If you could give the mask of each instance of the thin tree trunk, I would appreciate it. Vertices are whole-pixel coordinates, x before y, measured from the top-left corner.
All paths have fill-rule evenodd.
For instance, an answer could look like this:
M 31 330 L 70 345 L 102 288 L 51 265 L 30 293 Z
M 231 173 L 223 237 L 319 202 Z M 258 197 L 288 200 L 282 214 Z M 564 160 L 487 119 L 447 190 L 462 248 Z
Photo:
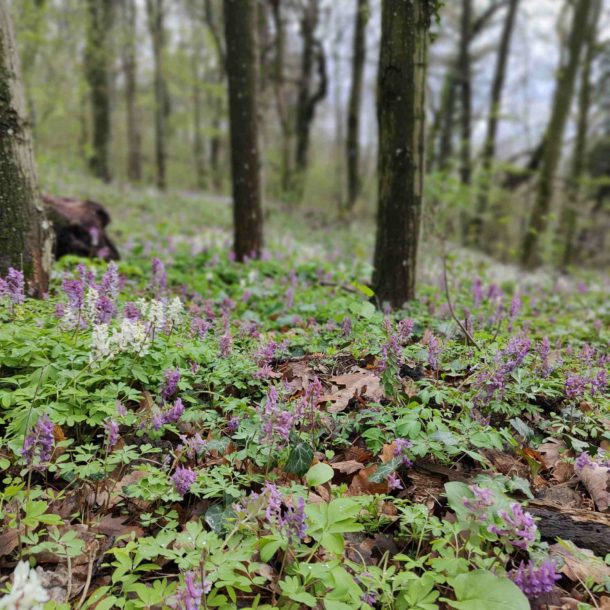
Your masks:
M 581 201 L 581 181 L 583 176 L 586 158 L 590 109 L 591 103 L 591 74 L 593 61 L 596 53 L 596 44 L 599 18 L 601 13 L 602 0 L 592 0 L 594 4 L 592 9 L 589 27 L 589 35 L 582 67 L 578 103 L 578 114 L 576 136 L 573 155 L 571 176 L 568 184 L 567 197 L 563 206 L 559 234 L 563 241 L 563 251 L 561 257 L 561 264 L 565 269 L 571 264 L 574 251 L 574 241 L 577 229 L 578 219 L 577 211 L 580 207 Z
M 373 285 L 378 304 L 388 303 L 394 307 L 399 307 L 415 296 L 418 242 L 420 230 L 424 169 L 425 88 L 428 34 L 430 23 L 431 3 L 426 0 L 382 0 L 381 44 L 378 83 L 378 100 L 379 142 L 378 175 L 379 184 L 377 230 L 374 261 Z
M 167 97 L 167 90 L 164 73 L 164 53 L 166 36 L 164 26 L 164 0 L 146 0 L 148 23 L 152 41 L 154 65 L 155 121 L 155 148 L 156 170 L 156 184 L 161 191 L 166 189 L 166 159 L 167 119 L 169 104 Z
M 290 188 L 292 180 L 291 152 L 293 132 L 292 122 L 285 96 L 285 79 L 284 75 L 285 65 L 285 52 L 286 40 L 285 27 L 281 10 L 281 0 L 270 0 L 272 15 L 275 31 L 275 50 L 273 76 L 274 95 L 282 137 L 281 148 L 280 175 L 280 185 L 283 196 L 287 194 Z
M 317 105 L 323 100 L 327 92 L 326 60 L 322 44 L 315 36 L 319 18 L 319 0 L 307 0 L 301 23 L 301 32 L 303 40 L 303 48 L 301 60 L 301 70 L 297 103 L 296 122 L 296 143 L 294 189 L 297 200 L 302 199 L 305 183 L 305 176 L 308 164 L 308 153 L 310 141 L 311 129 Z M 316 62 L 319 82 L 316 91 L 312 94 L 313 69 Z
M 527 268 L 535 268 L 540 262 L 539 246 L 540 237 L 545 233 L 548 222 L 548 216 L 553 195 L 555 175 L 560 161 L 562 140 L 573 97 L 576 74 L 580 60 L 581 52 L 587 32 L 587 26 L 591 0 L 578 0 L 574 6 L 573 20 L 570 35 L 567 65 L 562 69 L 558 78 L 554 97 L 551 117 L 545 135 L 544 151 L 535 201 L 524 238 L 521 253 L 521 264 Z
M 231 133 L 231 159 L 233 194 L 234 250 L 237 260 L 242 261 L 247 257 L 259 257 L 263 246 L 263 222 L 261 202 L 259 145 L 258 138 L 258 73 L 257 24 L 257 0 L 224 0 L 225 18 L 226 61 L 228 80 L 230 131 Z
M 127 177 L 130 182 L 139 182 L 142 177 L 141 138 L 137 100 L 137 74 L 136 41 L 137 8 L 134 0 L 122 0 L 123 18 L 123 41 L 122 66 L 125 84 L 126 122 L 127 144 Z
M 39 297 L 47 292 L 52 260 L 53 237 L 50 224 L 46 218 L 38 187 L 32 148 L 30 126 L 26 116 L 27 105 L 22 83 L 19 61 L 11 18 L 5 0 L 0 0 L 0 275 L 4 276 L 10 267 L 23 271 L 29 293 Z
M 460 77 L 461 121 L 460 179 L 463 185 L 469 185 L 471 181 L 471 74 L 470 47 L 472 12 L 472 0 L 462 0 L 461 36 L 459 62 Z
M 93 151 L 89 161 L 90 169 L 95 176 L 107 182 L 111 181 L 111 175 L 109 163 L 109 151 L 111 135 L 109 69 L 110 52 L 108 42 L 108 33 L 112 26 L 112 0 L 88 0 L 88 21 L 86 55 L 85 59 L 87 80 L 90 90 L 92 114 L 93 142 Z
M 360 113 L 362 101 L 362 89 L 366 50 L 366 25 L 369 15 L 369 9 L 368 0 L 356 0 L 356 14 L 353 44 L 352 75 L 348 114 L 346 150 L 347 170 L 347 197 L 346 206 L 347 210 L 353 209 L 360 191 L 359 150 Z
M 482 181 L 478 198 L 476 215 L 471 228 L 472 244 L 480 248 L 485 215 L 488 207 L 491 172 L 495 157 L 497 131 L 500 117 L 502 95 L 506 73 L 506 69 L 510 52 L 510 46 L 520 0 L 510 0 L 502 33 L 496 63 L 490 98 L 486 135 L 481 159 Z

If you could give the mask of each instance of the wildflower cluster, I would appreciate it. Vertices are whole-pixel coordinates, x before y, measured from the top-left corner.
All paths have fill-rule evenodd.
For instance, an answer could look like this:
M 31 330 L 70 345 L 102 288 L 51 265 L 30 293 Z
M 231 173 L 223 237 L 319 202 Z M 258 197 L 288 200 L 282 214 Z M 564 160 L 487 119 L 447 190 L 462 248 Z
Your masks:
M 182 496 L 186 495 L 197 478 L 196 472 L 190 468 L 181 466 L 178 466 L 171 478 L 177 492 Z
M 52 456 L 54 443 L 54 430 L 53 425 L 48 415 L 44 413 L 37 421 L 30 433 L 25 437 L 22 452 L 28 467 L 41 470 L 45 468 Z
M 170 601 L 170 607 L 182 610 L 200 610 L 201 606 L 202 595 L 210 593 L 213 584 L 207 580 L 201 581 L 192 570 L 185 573 L 183 584 L 177 590 L 175 595 Z
M 509 574 L 510 579 L 519 587 L 528 598 L 533 599 L 552 591 L 555 586 L 556 581 L 560 580 L 561 576 L 557 572 L 555 563 L 550 559 L 546 559 L 537 567 L 532 560 L 527 563 L 521 562 L 519 566 L 516 570 L 512 570 Z
M 12 307 L 23 303 L 25 299 L 25 282 L 23 272 L 13 268 L 9 267 L 7 274 L 4 279 L 0 277 L 0 299 L 7 299 L 11 306 Z

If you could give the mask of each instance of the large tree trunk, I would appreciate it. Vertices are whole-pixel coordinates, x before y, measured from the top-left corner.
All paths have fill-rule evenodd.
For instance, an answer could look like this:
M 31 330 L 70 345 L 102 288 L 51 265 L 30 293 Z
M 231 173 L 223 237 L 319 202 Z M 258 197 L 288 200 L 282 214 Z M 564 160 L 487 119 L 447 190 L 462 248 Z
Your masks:
M 226 62 L 228 81 L 232 179 L 233 191 L 234 249 L 237 260 L 242 261 L 247 257 L 260 257 L 263 241 L 263 222 L 261 202 L 260 171 L 258 132 L 258 60 L 257 37 L 257 0 L 224 0 L 225 18 Z
M 164 23 L 165 9 L 163 0 L 146 0 L 148 23 L 152 41 L 154 65 L 155 121 L 155 148 L 156 170 L 156 184 L 161 191 L 166 189 L 166 158 L 167 121 L 169 110 L 169 101 L 167 97 L 167 87 L 165 82 L 164 69 L 165 32 Z
M 488 206 L 491 171 L 495 156 L 497 131 L 501 108 L 502 95 L 510 49 L 510 45 L 518 7 L 520 0 L 510 0 L 504 24 L 499 47 L 493 80 L 488 114 L 486 135 L 481 159 L 482 181 L 478 198 L 476 215 L 471 228 L 471 244 L 480 247 L 485 214 Z
M 425 0 L 383 0 L 381 44 L 378 80 L 378 111 L 379 133 L 378 177 L 379 183 L 377 231 L 375 251 L 373 285 L 379 305 L 386 302 L 397 308 L 415 296 L 415 286 L 423 188 L 424 166 L 425 80 L 426 72 L 428 33 L 432 3 Z
M 294 186 L 295 195 L 298 201 L 302 198 L 304 190 L 305 176 L 308 164 L 308 154 L 310 141 L 311 129 L 317 105 L 323 100 L 327 92 L 326 59 L 321 41 L 314 35 L 319 19 L 319 0 L 307 0 L 301 22 L 301 32 L 303 43 L 296 116 L 296 144 Z M 318 85 L 316 90 L 312 93 L 314 76 L 313 69 L 317 63 Z
M 462 184 L 469 185 L 471 180 L 471 72 L 470 47 L 472 16 L 472 0 L 462 0 L 461 34 L 460 41 L 459 68 L 460 78 L 461 122 L 460 177 Z
M 35 296 L 41 296 L 47 292 L 52 259 L 53 240 L 50 225 L 46 218 L 38 189 L 32 146 L 30 128 L 26 115 L 26 101 L 22 83 L 12 23 L 5 0 L 0 0 L 0 275 L 4 276 L 10 267 L 23 271 L 27 282 L 28 291 Z
M 366 25 L 369 15 L 369 9 L 368 0 L 356 0 L 356 14 L 353 43 L 352 76 L 348 113 L 346 151 L 347 167 L 347 197 L 346 206 L 349 211 L 354 207 L 360 190 L 359 153 L 359 140 L 360 112 L 362 100 L 362 88 L 366 50 Z
M 540 237 L 545 233 L 548 222 L 548 216 L 554 189 L 554 181 L 561 154 L 561 144 L 572 101 L 576 75 L 584 41 L 587 35 L 587 25 L 592 0 L 578 0 L 574 6 L 573 20 L 570 34 L 567 64 L 562 69 L 558 78 L 554 97 L 551 117 L 546 130 L 543 156 L 535 201 L 524 238 L 521 253 L 521 264 L 527 268 L 534 268 L 540 263 L 539 246 Z
M 571 176 L 568 186 L 566 200 L 563 205 L 559 234 L 563 241 L 563 251 L 561 257 L 561 264 L 565 269 L 572 263 L 575 237 L 578 223 L 578 211 L 581 203 L 581 181 L 583 176 L 586 159 L 590 108 L 591 102 L 591 73 L 593 61 L 596 54 L 598 23 L 600 17 L 602 4 L 601 0 L 591 0 L 594 3 L 590 18 L 589 33 L 581 74 L 578 102 L 578 113 L 576 137 L 573 155 Z
M 141 137 L 137 104 L 137 71 L 136 48 L 136 34 L 137 9 L 135 0 L 122 0 L 123 43 L 122 48 L 122 66 L 125 83 L 127 152 L 127 178 L 133 182 L 139 182 L 142 177 Z
M 85 60 L 87 80 L 90 90 L 92 114 L 93 142 L 93 151 L 89 161 L 90 169 L 95 176 L 107 182 L 111 181 L 111 175 L 109 163 L 109 152 L 111 133 L 111 120 L 109 74 L 110 51 L 108 41 L 108 34 L 112 26 L 113 9 L 112 0 L 88 0 L 88 20 L 86 54 Z

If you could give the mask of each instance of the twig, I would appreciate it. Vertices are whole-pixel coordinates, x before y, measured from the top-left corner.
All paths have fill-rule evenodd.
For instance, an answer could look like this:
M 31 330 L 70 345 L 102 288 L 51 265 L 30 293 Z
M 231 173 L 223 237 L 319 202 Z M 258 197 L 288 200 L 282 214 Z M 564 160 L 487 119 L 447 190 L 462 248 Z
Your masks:
M 78 603 L 76 607 L 79 608 L 83 605 L 86 599 L 90 586 L 92 578 L 93 569 L 93 565 L 95 557 L 95 554 L 92 548 L 88 566 L 86 582 L 81 596 Z
M 456 315 L 453 307 L 450 295 L 447 273 L 447 259 L 446 255 L 443 255 L 443 277 L 445 293 L 446 298 L 449 310 L 452 317 L 459 327 L 464 335 L 467 343 L 473 345 L 476 349 L 480 351 L 480 347 L 472 336 Z

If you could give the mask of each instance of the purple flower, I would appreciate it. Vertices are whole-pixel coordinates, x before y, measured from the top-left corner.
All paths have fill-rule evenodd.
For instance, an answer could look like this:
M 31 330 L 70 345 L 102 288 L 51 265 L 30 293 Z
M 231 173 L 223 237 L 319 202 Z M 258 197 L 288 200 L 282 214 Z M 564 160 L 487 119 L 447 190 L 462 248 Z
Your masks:
M 181 378 L 180 371 L 176 369 L 167 369 L 164 374 L 165 379 L 165 383 L 164 387 L 162 391 L 162 397 L 165 402 L 175 395 L 178 389 L 178 384 Z
M 152 260 L 152 270 L 150 282 L 150 287 L 154 290 L 164 290 L 167 286 L 167 274 L 163 262 L 159 258 L 155 257 Z
M 281 521 L 281 509 L 283 497 L 275 485 L 268 482 L 265 484 L 264 491 L 267 496 L 267 505 L 265 515 L 267 521 L 278 523 Z
M 606 369 L 600 369 L 597 373 L 591 380 L 591 390 L 592 394 L 601 393 L 605 392 L 608 384 L 608 375 Z
M 113 262 L 110 261 L 100 283 L 100 293 L 114 299 L 118 296 L 120 279 L 118 271 L 118 266 Z
M 205 319 L 200 317 L 194 317 L 191 322 L 191 333 L 198 335 L 201 340 L 203 340 L 212 326 L 212 323 Z
M 126 319 L 130 321 L 138 321 L 141 317 L 141 313 L 136 303 L 132 302 L 128 302 L 124 304 L 123 314 Z
M 361 600 L 362 602 L 367 604 L 370 606 L 374 606 L 377 602 L 377 595 L 375 592 L 369 591 L 362 594 Z
M 440 368 L 440 357 L 442 353 L 442 348 L 440 340 L 434 335 L 431 332 L 428 337 L 428 366 L 437 372 Z
M 97 310 L 97 322 L 100 323 L 105 324 L 109 323 L 116 311 L 116 307 L 111 299 L 107 295 L 103 295 L 98 298 L 96 306 Z
M 193 470 L 187 467 L 178 466 L 171 479 L 178 493 L 183 496 L 188 492 L 195 481 L 197 476 Z
M 587 452 L 583 452 L 575 459 L 575 469 L 579 471 L 584 469 L 586 467 L 590 467 L 595 466 L 595 462 L 591 458 Z
M 509 577 L 522 591 L 528 598 L 533 599 L 552 591 L 556 582 L 562 577 L 557 573 L 555 563 L 550 559 L 546 559 L 539 567 L 535 567 L 535 564 L 531 560 L 526 564 L 522 561 L 517 569 L 513 570 L 509 573 Z
M 220 357 L 225 358 L 229 356 L 231 352 L 233 340 L 228 322 L 227 320 L 225 323 L 225 331 L 220 338 L 219 343 Z
M 475 484 L 468 487 L 474 495 L 474 499 L 465 498 L 463 501 L 464 506 L 469 510 L 476 513 L 484 511 L 495 503 L 493 492 L 489 489 L 483 488 Z
M 284 516 L 284 529 L 290 538 L 294 537 L 303 540 L 306 536 L 307 528 L 305 510 L 305 501 L 303 497 L 299 497 L 296 502 L 296 506 L 288 508 Z
M 294 418 L 293 414 L 285 410 L 281 410 L 279 406 L 279 398 L 277 390 L 275 386 L 270 386 L 267 395 L 261 418 L 263 422 L 261 429 L 262 434 L 261 443 L 266 445 L 270 445 L 279 440 L 278 449 L 288 440 L 292 429 L 294 425 Z
M 170 606 L 176 609 L 183 610 L 200 610 L 201 606 L 201 599 L 203 595 L 209 593 L 212 585 L 209 581 L 205 581 L 199 585 L 195 572 L 189 571 L 184 574 L 184 582 L 183 586 L 177 589 L 175 597 L 170 601 Z
M 240 418 L 236 416 L 232 416 L 227 425 L 227 429 L 229 433 L 233 433 L 237 431 L 239 427 L 240 423 Z
M 53 425 L 48 415 L 44 413 L 37 421 L 30 433 L 25 438 L 22 450 L 22 455 L 25 459 L 29 467 L 35 467 L 37 469 L 43 469 L 46 464 L 51 460 L 54 442 Z M 37 456 L 38 460 L 38 465 L 34 466 L 34 462 Z
M 394 473 L 390 473 L 387 477 L 388 491 L 397 490 L 402 490 L 403 486 L 401 481 L 399 477 Z
M 345 317 L 342 322 L 342 336 L 346 338 L 350 337 L 352 333 L 352 322 L 351 318 L 347 317 Z
M 522 301 L 519 295 L 515 294 L 511 302 L 509 313 L 511 319 L 515 319 L 519 314 L 521 310 L 522 306 Z
M 482 283 L 481 279 L 478 276 L 474 281 L 472 286 L 473 304 L 475 309 L 479 307 L 482 302 L 483 298 L 483 294 Z
M 117 422 L 110 420 L 104 425 L 106 433 L 107 439 L 107 446 L 109 450 L 113 448 L 117 443 L 119 439 L 119 426 Z
M 412 447 L 412 442 L 407 439 L 397 438 L 395 442 L 394 456 L 402 458 L 402 464 L 407 467 L 411 467 L 412 463 L 409 457 L 408 453 L 408 449 Z
M 164 423 L 175 423 L 181 418 L 184 413 L 185 409 L 181 399 L 177 398 L 173 405 L 169 410 L 165 412 L 164 417 Z
M 405 342 L 409 340 L 412 334 L 414 326 L 414 321 L 411 319 L 403 319 L 398 322 L 397 329 L 399 334 L 402 341 Z
M 65 279 L 62 284 L 62 287 L 68 299 L 69 304 L 72 309 L 78 311 L 82 308 L 84 301 L 84 290 L 85 288 L 82 280 L 71 280 Z
M 589 378 L 576 374 L 569 374 L 565 380 L 565 389 L 566 397 L 573 399 L 581 398 L 584 394 L 589 381 Z
M 7 296 L 13 305 L 24 303 L 25 298 L 25 282 L 23 272 L 9 266 L 7 274 L 4 280 L 0 278 L 0 298 Z
M 206 444 L 199 433 L 196 433 L 193 437 L 188 437 L 181 435 L 180 437 L 184 445 L 184 449 L 188 457 L 192 459 L 200 455 L 204 452 Z
M 498 535 L 508 538 L 508 542 L 514 546 L 521 549 L 527 549 L 536 538 L 537 526 L 531 514 L 523 510 L 522 506 L 518 503 L 511 504 L 511 512 L 504 510 L 498 511 L 498 515 L 504 522 L 499 526 L 493 524 L 488 527 L 489 531 Z

